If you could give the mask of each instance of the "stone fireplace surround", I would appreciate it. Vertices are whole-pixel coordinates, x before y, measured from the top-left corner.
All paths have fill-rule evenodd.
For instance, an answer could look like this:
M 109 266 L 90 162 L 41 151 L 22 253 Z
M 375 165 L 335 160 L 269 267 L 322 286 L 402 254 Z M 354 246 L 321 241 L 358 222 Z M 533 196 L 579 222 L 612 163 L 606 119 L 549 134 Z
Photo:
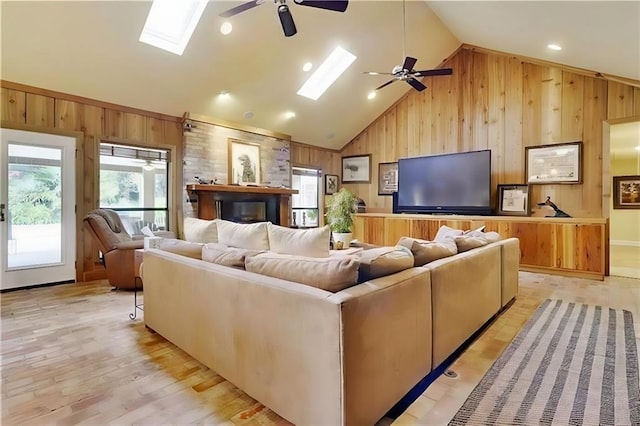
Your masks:
M 262 221 L 268 221 L 281 226 L 290 226 L 291 220 L 291 195 L 299 192 L 293 189 L 255 186 L 204 184 L 190 184 L 185 187 L 199 219 L 211 220 L 217 218 L 242 223 L 248 223 Z

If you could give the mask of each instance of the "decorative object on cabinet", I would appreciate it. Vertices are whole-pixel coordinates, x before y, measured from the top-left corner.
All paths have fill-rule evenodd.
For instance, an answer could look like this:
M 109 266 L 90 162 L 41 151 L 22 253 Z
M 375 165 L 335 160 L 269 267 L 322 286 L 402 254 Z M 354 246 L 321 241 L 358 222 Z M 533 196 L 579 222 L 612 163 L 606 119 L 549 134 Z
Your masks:
M 259 185 L 261 181 L 260 158 L 260 145 L 255 143 L 244 142 L 233 139 L 229 139 L 228 154 L 228 180 L 229 184 L 246 184 Z
M 525 184 L 499 184 L 497 187 L 497 197 L 498 203 L 497 214 L 500 215 L 523 216 L 528 216 L 530 212 L 529 186 Z
M 525 147 L 525 161 L 527 181 L 528 184 L 539 184 L 560 183 L 571 184 L 582 183 L 581 169 L 582 157 L 582 141 L 568 143 L 548 145 L 532 146 Z
M 613 192 L 614 196 L 613 201 L 613 209 L 640 209 L 640 175 L 632 175 L 628 176 L 613 176 Z
M 378 195 L 391 195 L 398 190 L 398 162 L 390 162 L 386 163 L 378 163 Z
M 539 206 L 545 206 L 545 205 L 549 206 L 553 208 L 555 212 L 555 214 L 550 216 L 548 215 L 544 217 L 563 217 L 570 218 L 571 216 L 566 213 L 558 208 L 555 203 L 552 202 L 550 196 L 547 196 L 547 199 L 543 202 L 536 204 Z
M 325 174 L 325 194 L 328 195 L 334 194 L 338 189 L 338 178 L 340 178 L 336 175 L 327 174 L 326 176 Z
M 342 157 L 342 183 L 370 183 L 371 179 L 371 170 L 370 166 L 371 160 L 371 154 L 364 155 L 358 155 Z

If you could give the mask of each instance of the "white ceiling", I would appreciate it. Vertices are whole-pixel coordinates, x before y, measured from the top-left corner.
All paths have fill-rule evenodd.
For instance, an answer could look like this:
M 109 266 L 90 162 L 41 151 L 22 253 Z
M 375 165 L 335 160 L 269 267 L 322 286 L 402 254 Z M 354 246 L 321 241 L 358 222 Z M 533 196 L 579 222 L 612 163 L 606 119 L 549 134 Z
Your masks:
M 177 56 L 137 41 L 151 3 L 136 1 L 1 2 L 2 79 L 176 116 L 189 112 L 291 135 L 294 141 L 340 149 L 411 88 L 406 83 L 397 82 L 378 92 L 378 97 L 371 101 L 366 98 L 367 92 L 388 80 L 383 76 L 362 75 L 363 70 L 389 71 L 402 60 L 402 1 L 352 1 L 344 14 L 289 3 L 298 31 L 294 37 L 284 38 L 273 4 L 268 0 L 263 4 L 230 19 L 235 28 L 229 37 L 220 34 L 220 13 L 242 2 L 210 1 L 183 55 Z M 435 68 L 463 43 L 552 61 L 640 80 L 640 2 L 439 2 L 407 1 L 407 33 L 406 54 L 418 58 L 417 69 Z M 308 75 L 300 69 L 305 61 L 312 61 L 316 66 L 339 44 L 359 57 L 342 77 L 316 102 L 295 94 Z M 552 41 L 563 44 L 565 49 L 558 53 L 547 51 L 545 45 Z M 217 94 L 226 90 L 232 95 L 224 102 Z M 297 117 L 286 121 L 284 113 L 293 110 Z M 250 110 L 254 118 L 244 118 Z

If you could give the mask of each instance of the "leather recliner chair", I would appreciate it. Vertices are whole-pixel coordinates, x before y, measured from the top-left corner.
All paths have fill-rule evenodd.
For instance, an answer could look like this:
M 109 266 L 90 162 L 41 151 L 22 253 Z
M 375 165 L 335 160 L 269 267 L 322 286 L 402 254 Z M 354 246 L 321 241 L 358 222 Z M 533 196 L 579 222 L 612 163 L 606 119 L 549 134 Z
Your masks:
M 120 217 L 115 211 L 108 209 L 97 209 L 89 212 L 83 219 L 84 226 L 97 243 L 99 249 L 103 255 L 103 260 L 109 283 L 113 286 L 120 289 L 133 289 L 135 276 L 135 250 L 143 248 L 145 241 L 141 238 L 133 238 L 127 233 Z M 162 232 L 155 235 L 171 238 L 175 238 L 175 234 L 171 232 Z M 140 289 L 143 283 L 139 281 L 138 285 Z

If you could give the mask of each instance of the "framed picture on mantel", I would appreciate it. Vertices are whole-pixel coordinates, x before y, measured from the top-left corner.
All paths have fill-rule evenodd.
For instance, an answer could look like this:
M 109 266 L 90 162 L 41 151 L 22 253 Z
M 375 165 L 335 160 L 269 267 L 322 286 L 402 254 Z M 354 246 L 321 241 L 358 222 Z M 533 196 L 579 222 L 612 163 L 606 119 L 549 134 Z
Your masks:
M 259 185 L 261 182 L 260 157 L 260 144 L 245 142 L 233 139 L 229 139 L 228 152 L 228 180 L 229 184 L 252 185 Z

